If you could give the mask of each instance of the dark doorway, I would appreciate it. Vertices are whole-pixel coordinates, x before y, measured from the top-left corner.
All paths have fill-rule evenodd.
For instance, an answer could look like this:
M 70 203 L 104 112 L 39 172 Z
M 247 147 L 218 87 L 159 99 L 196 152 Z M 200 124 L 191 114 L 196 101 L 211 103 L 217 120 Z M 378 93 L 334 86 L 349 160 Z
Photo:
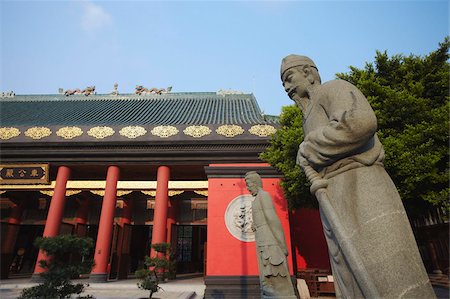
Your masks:
M 132 225 L 131 228 L 131 232 L 129 256 L 129 274 L 134 275 L 135 271 L 139 269 L 143 269 L 144 267 L 145 256 L 149 256 L 150 252 L 150 247 L 152 235 L 152 226 L 146 225 Z
M 42 236 L 44 229 L 44 225 L 20 225 L 18 228 L 17 238 L 16 238 L 13 252 L 11 261 L 9 267 L 9 277 L 27 275 L 31 275 L 34 271 L 36 261 L 39 250 L 33 244 L 36 238 Z
M 181 225 L 177 227 L 177 274 L 196 273 L 200 273 L 204 272 L 204 266 L 205 258 L 204 245 L 206 241 L 206 225 Z

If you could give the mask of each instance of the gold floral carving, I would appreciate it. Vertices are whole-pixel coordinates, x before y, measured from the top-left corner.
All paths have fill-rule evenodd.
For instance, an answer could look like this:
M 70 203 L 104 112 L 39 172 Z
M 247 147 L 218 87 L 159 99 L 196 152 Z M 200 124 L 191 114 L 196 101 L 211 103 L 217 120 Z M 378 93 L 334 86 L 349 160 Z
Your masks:
M 78 127 L 72 126 L 71 127 L 65 126 L 67 127 L 60 128 L 56 133 L 56 135 L 65 139 L 73 139 L 73 138 L 81 136 L 83 133 L 82 129 Z
M 117 196 L 119 197 L 127 195 L 133 192 L 133 191 L 118 190 L 117 192 Z
M 154 197 L 156 196 L 156 191 L 149 191 L 141 190 L 141 194 L 142 193 L 149 196 Z
M 195 190 L 194 192 L 197 194 L 204 196 L 208 196 L 208 190 Z
M 8 191 L 0 191 L 0 195 L 6 193 Z
M 53 196 L 53 192 L 54 194 L 53 190 L 40 190 L 39 192 L 42 194 L 50 196 Z
M 184 191 L 180 190 L 169 190 L 168 192 L 168 196 L 173 196 L 178 195 L 184 193 Z M 154 197 L 156 196 L 156 191 L 152 190 L 148 191 L 144 190 L 139 191 L 144 194 L 149 196 Z
M 82 192 L 82 190 L 66 190 L 66 196 L 70 196 L 78 194 Z
M 20 130 L 16 128 L 12 127 L 1 127 L 0 130 L 0 139 L 5 140 L 10 139 L 16 137 L 20 135 Z
M 147 132 L 144 127 L 138 126 L 129 126 L 122 128 L 119 132 L 119 134 L 125 137 L 132 139 L 145 135 Z
M 185 135 L 191 136 L 195 138 L 199 138 L 210 134 L 211 133 L 211 129 L 206 126 L 201 125 L 199 126 L 195 125 L 187 127 L 184 131 L 183 129 L 183 131 Z
M 151 133 L 156 136 L 158 136 L 162 138 L 167 138 L 171 136 L 176 135 L 179 131 L 176 127 L 172 126 L 157 126 L 151 130 Z
M 168 192 L 168 196 L 173 196 L 178 195 L 184 193 L 184 191 L 176 190 L 169 190 Z
M 105 195 L 105 191 L 103 190 L 90 190 L 91 193 L 96 195 L 103 196 Z
M 244 129 L 241 127 L 237 125 L 222 125 L 216 129 L 217 134 L 224 135 L 222 136 L 229 137 L 234 137 L 236 136 L 244 133 Z
M 269 125 L 253 125 L 249 130 L 250 133 L 254 135 L 256 135 L 260 137 L 267 137 L 271 135 L 276 133 L 276 129 L 273 126 Z
M 50 136 L 52 132 L 51 131 L 49 128 L 45 127 L 32 127 L 25 131 L 25 136 L 29 137 L 36 140 L 37 139 L 42 139 L 42 138 Z
M 89 131 L 87 133 L 88 135 L 97 139 L 102 139 L 113 135 L 115 132 L 111 127 L 103 126 L 99 126 L 89 129 Z

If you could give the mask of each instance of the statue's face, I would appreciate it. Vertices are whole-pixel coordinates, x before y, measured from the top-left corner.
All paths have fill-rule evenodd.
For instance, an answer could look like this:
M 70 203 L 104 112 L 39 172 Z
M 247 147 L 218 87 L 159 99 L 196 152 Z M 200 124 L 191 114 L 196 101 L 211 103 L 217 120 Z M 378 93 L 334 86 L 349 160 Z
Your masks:
M 251 194 L 255 196 L 257 194 L 258 190 L 258 189 L 257 185 L 253 181 L 249 179 L 245 179 L 246 185 L 248 190 Z
M 284 73 L 282 78 L 283 86 L 285 90 L 288 95 L 293 101 L 298 102 L 299 98 L 307 96 L 307 89 L 311 86 L 311 82 L 309 81 L 305 72 L 303 71 L 301 66 L 295 67 L 289 69 Z

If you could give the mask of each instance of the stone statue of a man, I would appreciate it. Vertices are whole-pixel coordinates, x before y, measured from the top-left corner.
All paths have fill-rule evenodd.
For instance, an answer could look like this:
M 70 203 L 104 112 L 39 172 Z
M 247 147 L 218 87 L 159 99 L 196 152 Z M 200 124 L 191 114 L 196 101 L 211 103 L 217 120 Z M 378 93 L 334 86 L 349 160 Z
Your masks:
M 292 282 L 290 277 L 286 258 L 288 254 L 285 238 L 281 223 L 276 212 L 270 195 L 262 189 L 262 181 L 259 175 L 255 172 L 248 172 L 245 176 L 246 185 L 249 191 L 255 198 L 252 204 L 253 229 L 255 233 L 256 247 L 257 253 L 259 274 L 261 290 L 261 297 L 265 299 L 273 298 L 274 299 L 283 298 L 296 299 Z
M 337 295 L 344 298 L 431 298 L 435 297 L 416 245 L 412 231 L 400 198 L 395 186 L 383 167 L 384 153 L 383 147 L 376 134 L 377 126 L 377 119 L 365 96 L 354 85 L 342 80 L 334 80 L 322 84 L 316 65 L 309 57 L 290 54 L 281 61 L 281 77 L 285 91 L 303 112 L 303 127 L 305 139 L 300 145 L 296 161 L 301 166 L 312 183 L 311 191 L 318 198 L 322 222 L 328 246 Z

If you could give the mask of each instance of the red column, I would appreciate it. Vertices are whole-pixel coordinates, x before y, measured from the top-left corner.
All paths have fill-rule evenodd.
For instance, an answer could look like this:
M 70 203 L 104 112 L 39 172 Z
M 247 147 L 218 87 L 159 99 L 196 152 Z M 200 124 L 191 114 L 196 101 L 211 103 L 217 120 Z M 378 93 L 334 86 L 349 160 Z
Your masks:
M 43 237 L 53 237 L 59 234 L 60 227 L 64 211 L 65 201 L 66 185 L 70 175 L 70 168 L 61 165 L 58 169 L 54 191 L 50 204 L 45 226 L 43 234 Z M 39 251 L 39 252 L 34 272 L 34 276 L 45 271 L 46 270 L 39 266 L 39 261 L 43 259 L 47 259 L 47 257 L 43 251 Z
M 12 208 L 11 213 L 7 221 L 8 224 L 12 224 L 13 225 L 8 225 L 5 234 L 4 241 L 1 247 L 1 253 L 12 253 L 15 245 L 13 241 L 17 232 L 18 232 L 18 227 L 14 225 L 18 225 L 22 222 L 21 221 L 23 210 L 23 208 L 21 204 L 14 203 L 13 207 Z
M 167 223 L 168 201 L 168 186 L 170 174 L 170 169 L 166 166 L 159 166 L 157 172 L 157 185 L 155 201 L 154 212 L 153 228 L 152 233 L 152 244 L 161 243 L 166 242 L 167 230 Z M 157 252 L 152 249 L 151 250 L 150 256 L 155 256 Z
M 119 178 L 119 167 L 115 166 L 109 166 L 107 172 L 106 184 L 99 224 L 96 246 L 94 256 L 95 265 L 91 273 L 90 278 L 91 281 L 105 281 L 107 274 L 107 268 L 111 244 L 114 215 L 116 204 L 117 185 Z
M 167 225 L 167 243 L 171 244 L 171 237 L 172 239 L 171 230 L 172 224 L 175 224 L 176 222 L 176 218 L 177 206 L 176 202 L 171 199 L 169 199 L 168 202 L 168 206 Z

